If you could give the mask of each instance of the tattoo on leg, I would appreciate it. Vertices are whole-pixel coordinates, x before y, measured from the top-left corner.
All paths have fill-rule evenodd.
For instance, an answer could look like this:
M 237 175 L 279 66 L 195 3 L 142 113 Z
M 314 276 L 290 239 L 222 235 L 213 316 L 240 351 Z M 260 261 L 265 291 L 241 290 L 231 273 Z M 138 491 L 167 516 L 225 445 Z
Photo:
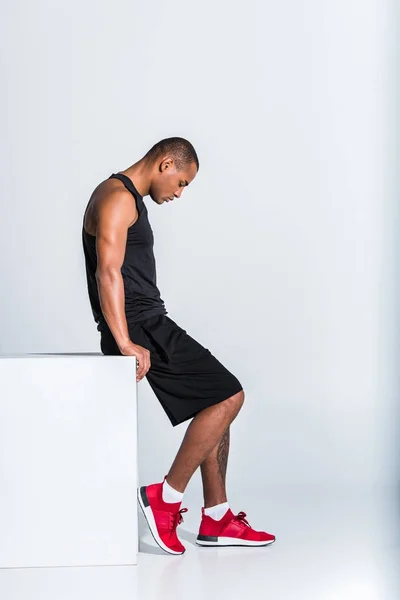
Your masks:
M 218 467 L 221 478 L 223 482 L 225 482 L 227 467 L 228 458 L 229 450 L 229 445 L 230 429 L 229 426 L 223 435 L 220 441 L 217 452 L 217 457 Z

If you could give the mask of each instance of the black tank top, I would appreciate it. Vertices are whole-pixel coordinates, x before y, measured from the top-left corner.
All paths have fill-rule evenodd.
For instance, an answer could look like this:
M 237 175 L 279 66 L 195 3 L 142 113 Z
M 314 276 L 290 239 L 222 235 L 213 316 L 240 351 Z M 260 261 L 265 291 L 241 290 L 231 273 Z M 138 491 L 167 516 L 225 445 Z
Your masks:
M 124 284 L 125 300 L 125 315 L 128 323 L 140 321 L 159 314 L 168 314 L 156 284 L 156 265 L 153 248 L 154 244 L 153 232 L 149 222 L 147 208 L 140 194 L 129 177 L 121 173 L 116 173 L 108 178 L 118 178 L 132 194 L 135 199 L 138 213 L 138 218 L 134 224 L 128 228 L 126 248 L 124 259 L 121 269 Z M 102 331 L 109 329 L 101 309 L 95 275 L 97 267 L 96 237 L 89 234 L 82 227 L 82 238 L 85 260 L 88 292 L 94 319 L 97 324 L 97 330 Z

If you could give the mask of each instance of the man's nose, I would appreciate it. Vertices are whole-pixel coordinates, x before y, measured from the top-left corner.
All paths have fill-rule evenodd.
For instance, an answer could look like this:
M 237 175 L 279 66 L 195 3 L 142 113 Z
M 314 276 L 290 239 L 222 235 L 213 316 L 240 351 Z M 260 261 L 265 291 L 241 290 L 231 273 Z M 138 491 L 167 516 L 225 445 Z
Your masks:
M 179 190 L 174 193 L 174 195 L 176 198 L 180 198 L 181 195 L 183 190 L 181 187 Z

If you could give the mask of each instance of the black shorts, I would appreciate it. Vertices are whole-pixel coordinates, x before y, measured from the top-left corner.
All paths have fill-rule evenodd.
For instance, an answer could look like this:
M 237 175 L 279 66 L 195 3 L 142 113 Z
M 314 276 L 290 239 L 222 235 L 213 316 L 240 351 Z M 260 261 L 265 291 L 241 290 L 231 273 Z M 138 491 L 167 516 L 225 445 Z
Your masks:
M 148 381 L 173 426 L 177 425 L 193 417 L 203 409 L 216 404 L 239 392 L 243 389 L 238 379 L 223 366 L 211 353 L 166 315 L 158 315 L 137 323 L 128 323 L 128 329 L 131 340 L 135 343 L 146 348 L 150 351 L 151 366 L 146 375 Z M 121 355 L 120 351 L 109 329 L 101 333 L 101 350 L 104 355 Z

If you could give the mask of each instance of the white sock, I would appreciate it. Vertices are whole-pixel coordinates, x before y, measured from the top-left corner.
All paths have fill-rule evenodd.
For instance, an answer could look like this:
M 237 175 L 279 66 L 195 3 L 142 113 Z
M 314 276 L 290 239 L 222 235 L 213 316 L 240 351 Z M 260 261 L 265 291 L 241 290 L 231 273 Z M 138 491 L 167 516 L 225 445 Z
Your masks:
M 184 494 L 172 488 L 168 483 L 166 479 L 163 483 L 162 493 L 163 501 L 169 503 L 174 503 L 181 502 L 183 498 Z
M 230 503 L 226 502 L 218 505 L 212 506 L 214 507 L 205 508 L 205 511 L 204 511 L 206 515 L 211 517 L 215 520 L 219 520 L 225 515 L 229 508 L 229 504 Z

